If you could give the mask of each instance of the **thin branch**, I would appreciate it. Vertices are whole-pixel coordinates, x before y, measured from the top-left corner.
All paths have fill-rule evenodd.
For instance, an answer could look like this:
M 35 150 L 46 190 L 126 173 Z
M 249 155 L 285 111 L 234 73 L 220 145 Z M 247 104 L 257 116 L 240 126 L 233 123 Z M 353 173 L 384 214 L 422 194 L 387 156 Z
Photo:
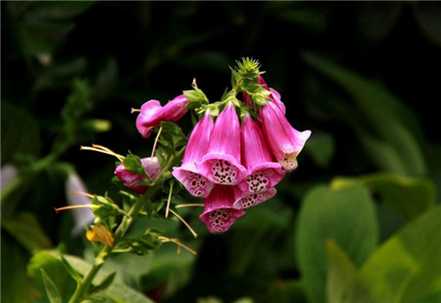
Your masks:
M 188 222 L 187 222 L 177 213 L 171 209 L 170 208 L 170 212 L 180 220 L 189 230 L 196 239 L 198 235 L 197 234 L 193 229 Z

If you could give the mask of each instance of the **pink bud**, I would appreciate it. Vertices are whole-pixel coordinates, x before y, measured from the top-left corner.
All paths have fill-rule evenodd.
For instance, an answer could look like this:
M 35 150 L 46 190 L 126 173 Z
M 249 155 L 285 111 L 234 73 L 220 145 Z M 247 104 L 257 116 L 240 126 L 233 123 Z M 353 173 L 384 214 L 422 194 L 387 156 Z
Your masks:
M 147 186 L 146 185 L 142 185 L 142 181 L 145 180 L 145 176 L 140 174 L 135 173 L 127 170 L 124 166 L 123 164 L 119 164 L 116 168 L 114 172 L 115 176 L 123 183 L 123 185 L 132 190 L 136 192 L 141 194 L 145 192 L 147 190 Z
M 289 171 L 294 170 L 297 166 L 297 157 L 303 148 L 304 144 L 311 135 L 311 131 L 308 130 L 301 132 L 292 127 L 279 107 L 273 102 L 269 102 L 260 109 L 259 118 L 263 125 L 263 129 L 267 140 L 276 159 L 282 166 L 285 170 Z
M 237 219 L 245 215 L 245 211 L 233 208 L 233 203 L 235 200 L 235 192 L 233 187 L 229 186 L 224 186 L 217 185 L 213 189 L 208 197 L 204 200 L 204 210 L 200 217 L 201 221 L 206 225 L 210 233 L 222 233 L 227 231 Z
M 155 100 L 151 100 L 145 103 L 141 107 L 140 112 L 136 120 L 136 126 L 139 132 L 143 137 L 148 138 L 150 135 L 153 128 L 159 125 L 163 121 L 171 121 L 175 122 L 182 118 L 182 117 L 187 111 L 187 106 L 189 102 L 185 96 L 181 95 L 176 97 L 172 100 L 162 107 L 159 101 Z
M 154 180 L 158 178 L 160 174 L 161 170 L 161 168 L 159 160 L 157 157 L 147 157 L 141 159 L 141 163 L 144 169 L 145 173 L 149 179 Z
M 203 158 L 200 167 L 202 174 L 208 179 L 216 184 L 231 185 L 237 185 L 247 174 L 246 169 L 241 165 L 240 123 L 233 104 L 229 103 L 220 114 L 217 119 L 211 135 L 208 152 Z
M 213 129 L 214 123 L 211 115 L 207 112 L 204 116 L 195 126 L 191 134 L 187 144 L 181 166 L 174 168 L 172 174 L 187 190 L 191 195 L 198 197 L 207 197 L 213 187 L 213 183 L 201 174 L 199 168 L 199 164 L 202 158 L 206 153 L 208 148 L 210 137 Z

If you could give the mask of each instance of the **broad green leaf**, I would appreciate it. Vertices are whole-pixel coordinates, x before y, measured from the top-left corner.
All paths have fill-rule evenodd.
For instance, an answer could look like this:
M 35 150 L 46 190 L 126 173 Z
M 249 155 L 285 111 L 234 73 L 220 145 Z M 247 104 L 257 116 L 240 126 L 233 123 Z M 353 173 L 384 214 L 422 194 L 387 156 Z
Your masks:
M 46 293 L 49 299 L 50 303 L 62 303 L 62 299 L 57 287 L 53 280 L 48 276 L 44 270 L 45 269 L 40 269 L 41 274 L 42 278 L 45 288 Z
M 8 218 L 3 219 L 2 223 L 2 227 L 12 236 L 24 247 L 31 252 L 42 249 L 48 249 L 51 245 L 51 241 L 47 236 L 39 223 L 32 213 L 21 213 L 14 217 Z
M 326 250 L 328 258 L 327 290 L 327 303 L 375 303 L 371 297 L 366 286 L 359 280 L 357 269 L 349 258 L 333 240 L 331 240 L 326 243 Z
M 57 252 L 53 251 L 39 251 L 32 259 L 28 267 L 28 270 L 31 276 L 35 277 L 42 267 L 56 281 L 63 298 L 67 298 L 73 293 L 73 288 L 69 291 L 63 291 L 63 287 L 65 290 L 69 285 L 73 286 L 73 281 L 69 276 L 63 265 Z M 96 297 L 109 298 L 118 303 L 153 303 L 147 297 L 122 283 L 120 280 L 116 279 L 109 287 L 102 291 L 96 293 Z M 86 275 L 92 265 L 77 257 L 64 255 L 66 259 L 73 268 L 81 274 Z M 103 268 L 102 268 L 95 278 L 93 282 L 95 285 L 99 285 L 105 281 L 112 272 Z M 55 275 L 50 274 L 50 270 L 55 271 Z
M 108 288 L 113 282 L 116 275 L 116 272 L 112 272 L 114 273 L 111 273 L 97 285 L 93 286 L 90 291 L 91 293 L 98 292 L 102 291 Z
M 28 253 L 8 235 L 2 232 L 1 239 L 1 292 L 0 290 L 1 298 L 1 302 L 15 303 L 32 302 L 38 294 L 26 273 L 26 263 L 28 259 Z
M 37 156 L 39 153 L 41 144 L 40 141 L 40 132 L 38 123 L 32 115 L 24 109 L 3 101 L 2 100 L 1 117 L 1 131 L 2 143 L 1 145 L 2 163 L 7 163 L 15 160 L 15 156 L 21 155 L 26 155 Z
M 299 214 L 296 235 L 296 249 L 299 267 L 303 277 L 303 282 L 307 295 L 312 303 L 320 303 L 325 301 L 325 291 L 327 267 L 326 263 L 325 244 L 327 240 L 333 240 L 344 250 L 357 266 L 362 264 L 376 246 L 379 236 L 374 204 L 367 189 L 359 184 L 352 187 L 339 190 L 333 190 L 327 187 L 319 186 L 311 190 L 305 197 Z
M 423 299 L 428 298 L 432 295 L 441 292 L 441 247 L 441 206 L 433 208 L 410 223 L 402 229 L 399 233 L 392 237 L 376 251 L 374 253 L 361 268 L 361 276 L 368 284 L 374 297 L 378 302 L 393 303 L 418 303 Z
M 436 190 L 433 183 L 427 179 L 415 178 L 389 174 L 374 174 L 360 177 L 348 178 L 335 178 L 331 184 L 331 188 L 337 189 L 352 186 L 356 183 L 360 183 L 368 187 L 372 194 L 379 196 L 379 200 L 389 207 L 395 210 L 399 214 L 408 220 L 415 218 L 430 208 L 435 205 Z
M 411 175 L 422 175 L 426 173 L 426 166 L 421 149 L 417 140 L 421 138 L 421 131 L 419 126 L 411 112 L 404 106 L 401 101 L 379 83 L 365 79 L 355 73 L 316 55 L 307 54 L 303 56 L 307 62 L 343 88 L 351 97 L 354 104 L 360 111 L 369 123 L 370 127 L 374 132 L 375 138 L 388 143 L 395 151 L 396 155 L 405 169 L 406 174 Z M 384 155 L 369 154 L 372 158 L 381 157 Z M 376 150 L 380 147 L 377 145 Z
M 83 275 L 73 268 L 67 260 L 62 256 L 60 256 L 60 259 L 64 267 L 70 276 L 76 281 L 80 281 L 83 277 Z
M 334 154 L 335 146 L 334 138 L 330 135 L 326 133 L 315 133 L 308 142 L 308 143 L 305 147 L 305 151 L 309 154 L 317 165 L 321 167 L 327 167 L 332 158 Z

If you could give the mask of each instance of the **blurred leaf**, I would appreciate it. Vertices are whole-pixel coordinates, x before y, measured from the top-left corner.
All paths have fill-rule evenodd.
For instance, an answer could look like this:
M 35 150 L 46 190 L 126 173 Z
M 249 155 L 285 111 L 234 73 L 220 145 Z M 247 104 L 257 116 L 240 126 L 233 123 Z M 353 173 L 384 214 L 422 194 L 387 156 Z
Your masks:
M 9 237 L 4 235 L 2 230 L 1 241 L 1 302 L 16 303 L 31 302 L 38 297 L 38 293 L 33 289 L 33 285 L 26 274 L 26 264 L 28 257 L 25 250 L 23 249 Z
M 356 18 L 360 32 L 367 38 L 372 41 L 377 42 L 385 38 L 391 31 L 397 22 L 402 10 L 402 6 L 401 3 L 385 3 L 380 6 L 372 2 L 365 3 L 357 7 L 357 11 Z
M 280 4 L 274 9 L 274 13 L 277 17 L 290 23 L 302 26 L 308 30 L 316 32 L 321 32 L 325 31 L 328 25 L 327 15 L 322 9 L 318 9 L 310 7 L 300 7 L 297 5 L 292 6 L 294 7 L 289 7 L 285 4 Z
M 30 252 L 42 249 L 48 249 L 51 245 L 51 241 L 46 235 L 44 231 L 39 223 L 32 213 L 21 213 L 16 216 L 11 218 L 6 218 L 2 220 L 2 227 L 22 245 Z
M 328 258 L 327 290 L 327 303 L 374 303 L 366 287 L 362 283 L 358 276 L 357 270 L 352 262 L 340 247 L 332 239 L 326 243 L 326 250 Z
M 78 282 L 79 281 L 83 278 L 83 275 L 73 268 L 67 260 L 62 256 L 60 256 L 60 259 L 66 270 L 71 277 L 73 279 Z
M 428 3 L 422 3 L 414 2 L 413 5 L 413 10 L 417 21 L 423 32 L 427 37 L 431 41 L 441 47 L 441 8 L 438 4 Z
M 68 289 L 69 285 L 73 286 L 73 281 L 69 276 L 61 262 L 58 253 L 54 251 L 41 251 L 32 258 L 28 268 L 30 275 L 36 277 L 40 269 L 44 269 L 57 283 L 63 298 L 69 297 L 73 290 L 73 289 L 69 292 L 62 289 Z M 115 280 L 106 290 L 96 293 L 96 297 L 109 298 L 118 303 L 151 303 L 153 302 L 142 294 L 125 285 L 119 281 Z M 66 260 L 80 273 L 84 275 L 88 272 L 91 266 L 85 261 L 77 257 L 65 255 Z M 103 268 L 97 275 L 94 280 L 94 284 L 98 285 L 107 279 L 111 272 Z
M 277 280 L 269 287 L 269 291 L 267 297 L 265 297 L 265 302 L 289 303 L 294 302 L 306 302 L 305 294 L 301 282 L 296 280 Z
M 179 60 L 177 63 L 185 66 L 192 70 L 196 69 L 200 69 L 216 71 L 223 72 L 227 66 L 231 63 L 231 60 L 224 54 L 220 52 L 215 52 L 208 51 L 202 52 L 195 53 L 190 56 L 185 56 L 183 60 Z
M 42 278 L 45 288 L 46 293 L 49 299 L 50 303 L 62 303 L 62 300 L 59 292 L 57 287 L 53 281 L 46 273 L 44 269 L 40 269 L 41 274 Z
M 116 60 L 112 58 L 107 61 L 106 66 L 99 73 L 96 79 L 94 87 L 94 100 L 102 100 L 109 97 L 114 89 L 118 86 L 118 66 Z
M 56 87 L 68 87 L 74 78 L 79 76 L 85 71 L 87 63 L 84 58 L 77 58 L 70 61 L 64 63 L 60 63 L 46 67 L 37 77 L 33 89 L 34 92 L 37 92 L 48 89 L 52 89 Z
M 116 273 L 117 272 L 112 272 L 114 273 L 111 273 L 98 284 L 92 287 L 90 291 L 90 293 L 98 292 L 102 291 L 106 289 L 113 283 Z
M 415 218 L 426 211 L 431 207 L 435 205 L 436 190 L 433 183 L 427 179 L 422 179 L 386 174 L 375 174 L 366 176 L 351 178 L 337 178 L 332 181 L 331 188 L 336 189 L 346 188 L 355 184 L 360 183 L 368 187 L 373 194 L 379 195 L 379 199 L 388 206 L 395 210 L 406 219 L 410 220 Z
M 334 139 L 330 134 L 324 133 L 315 133 L 310 139 L 305 147 L 305 151 L 309 154 L 317 165 L 321 167 L 327 167 L 333 156 L 335 151 L 335 143 Z
M 61 43 L 64 38 L 74 27 L 74 18 L 84 12 L 93 2 L 86 1 L 82 2 L 69 3 L 58 1 L 56 3 L 38 2 L 12 2 L 7 4 L 8 12 L 14 20 L 14 24 L 23 53 L 28 56 L 33 55 L 52 54 Z
M 391 238 L 377 250 L 373 254 L 362 267 L 361 271 L 361 275 L 364 280 L 368 282 L 373 295 L 378 302 L 396 302 L 407 303 L 420 302 L 419 300 L 441 291 L 441 246 L 441 207 L 437 206 L 407 225 L 396 235 Z
M 381 151 L 381 141 L 387 142 L 391 149 L 386 150 L 381 153 L 379 157 L 386 157 L 389 161 L 394 157 L 398 157 L 402 168 L 395 168 L 387 163 L 388 161 L 382 161 L 381 163 L 388 166 L 381 168 L 391 170 L 398 170 L 394 172 L 401 173 L 403 169 L 407 175 L 422 175 L 426 173 L 426 167 L 421 149 L 416 138 L 421 138 L 421 131 L 419 126 L 411 112 L 393 95 L 384 87 L 380 84 L 363 78 L 358 75 L 331 62 L 318 56 L 310 54 L 305 54 L 304 59 L 311 65 L 335 82 L 343 87 L 353 100 L 370 124 L 370 128 L 374 131 L 376 136 L 374 140 L 378 138 L 378 142 L 371 140 L 369 143 L 371 151 L 367 154 L 375 161 L 378 155 L 370 152 L 375 151 Z M 395 150 L 395 154 L 391 155 L 392 149 Z
M 39 125 L 32 115 L 24 109 L 2 101 L 1 135 L 2 139 L 1 144 L 2 163 L 8 163 L 13 161 L 17 155 L 36 156 L 39 154 L 41 145 Z
M 378 240 L 378 229 L 375 208 L 368 191 L 365 187 L 358 185 L 336 191 L 323 186 L 319 186 L 310 191 L 304 199 L 299 216 L 296 237 L 296 248 L 299 266 L 303 276 L 302 280 L 307 294 L 312 303 L 325 301 L 325 290 L 327 266 L 326 267 L 325 244 L 327 240 L 335 240 L 357 265 L 361 264 L 375 248 Z

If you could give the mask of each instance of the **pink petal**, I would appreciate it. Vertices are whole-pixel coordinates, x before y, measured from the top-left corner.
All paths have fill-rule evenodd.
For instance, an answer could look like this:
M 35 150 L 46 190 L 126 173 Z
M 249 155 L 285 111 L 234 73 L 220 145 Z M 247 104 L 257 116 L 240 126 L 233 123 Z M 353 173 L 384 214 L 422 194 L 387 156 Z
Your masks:
M 233 187 L 227 186 L 215 186 L 210 195 L 204 201 L 205 206 L 203 212 L 200 216 L 201 221 L 206 225 L 210 233 L 222 233 L 227 231 L 234 223 L 234 222 L 245 214 L 244 210 L 235 209 L 232 205 L 235 200 L 235 192 Z
M 267 191 L 259 193 L 246 193 L 242 196 L 235 200 L 234 204 L 233 204 L 235 208 L 240 209 L 246 209 L 260 204 L 270 199 L 276 195 L 277 191 L 275 188 L 271 188 L 267 190 Z

